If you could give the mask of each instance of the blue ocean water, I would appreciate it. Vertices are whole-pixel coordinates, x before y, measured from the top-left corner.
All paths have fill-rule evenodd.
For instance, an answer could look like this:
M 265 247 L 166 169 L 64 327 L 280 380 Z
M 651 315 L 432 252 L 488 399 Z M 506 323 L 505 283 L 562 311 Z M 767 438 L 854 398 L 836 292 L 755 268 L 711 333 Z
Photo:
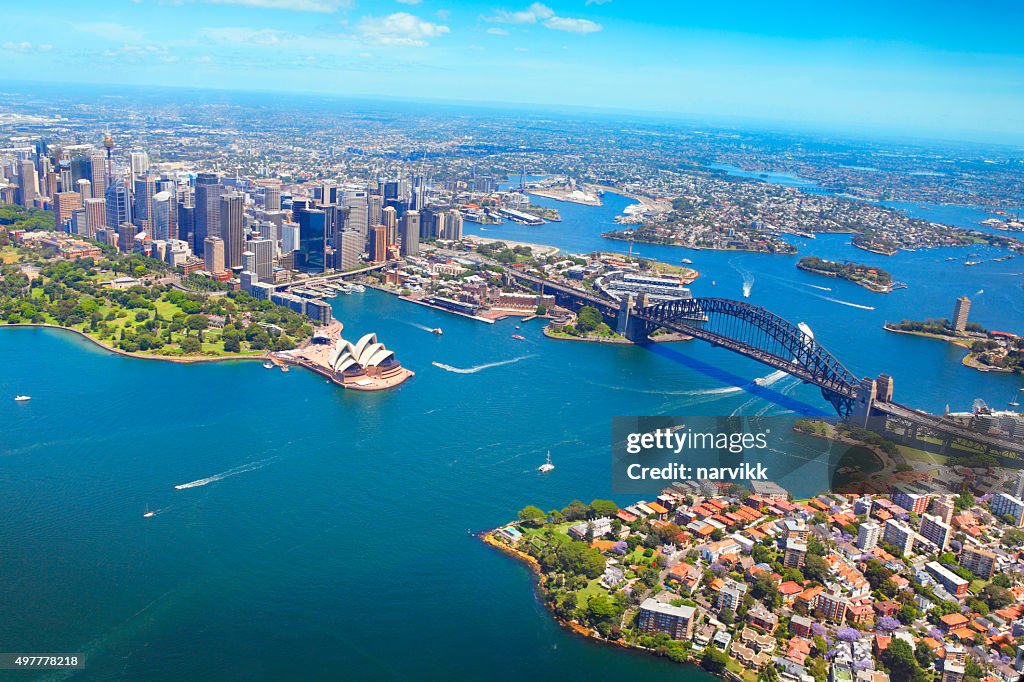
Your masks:
M 556 626 L 536 600 L 527 568 L 493 551 L 469 533 L 507 522 L 525 504 L 558 509 L 575 498 L 610 497 L 611 418 L 618 415 L 776 413 L 786 408 L 748 391 L 750 380 L 771 374 L 764 366 L 694 341 L 652 349 L 544 340 L 537 321 L 516 331 L 512 320 L 487 325 L 369 292 L 333 301 L 349 339 L 373 330 L 417 376 L 395 391 L 373 394 L 346 393 L 309 372 L 266 370 L 257 362 L 180 365 L 114 356 L 69 333 L 39 329 L 0 329 L 0 488 L 3 494 L 0 534 L 0 651 L 85 651 L 89 663 L 79 679 L 328 679 L 347 678 L 552 679 L 670 674 L 701 678 L 699 671 L 583 641 Z M 1024 332 L 1023 262 L 991 262 L 1001 251 L 981 246 L 982 266 L 963 267 L 964 250 L 921 251 L 886 257 L 859 251 L 840 235 L 799 241 L 803 253 L 883 265 L 910 288 L 885 295 L 795 270 L 795 257 L 721 253 L 639 245 L 642 254 L 674 262 L 689 256 L 702 275 L 692 286 L 696 295 L 743 298 L 810 325 L 818 338 L 858 375 L 892 372 L 900 401 L 929 410 L 966 409 L 976 396 L 1000 406 L 1022 385 L 1021 378 L 975 372 L 958 364 L 963 351 L 939 342 L 888 333 L 880 328 L 884 320 L 950 315 L 955 296 L 973 297 L 972 319 L 994 328 Z M 533 229 L 508 223 L 480 234 L 558 245 L 571 251 L 625 250 L 629 245 L 599 238 L 628 200 L 608 194 L 602 209 L 555 202 L 565 220 Z M 818 391 L 787 377 L 771 385 L 780 395 L 824 410 Z M 543 478 L 534 471 L 550 448 L 557 470 Z M 10 400 L 18 392 L 34 396 L 27 404 Z M 443 337 L 421 329 L 441 326 Z

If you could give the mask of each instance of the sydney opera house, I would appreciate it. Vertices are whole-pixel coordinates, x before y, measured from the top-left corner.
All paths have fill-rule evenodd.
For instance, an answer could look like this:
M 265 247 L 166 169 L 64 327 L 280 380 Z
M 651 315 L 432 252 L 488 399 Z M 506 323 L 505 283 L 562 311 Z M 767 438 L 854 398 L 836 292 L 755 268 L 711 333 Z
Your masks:
M 340 323 L 337 341 L 331 346 L 329 337 L 317 336 L 312 344 L 302 349 L 280 354 L 306 367 L 326 376 L 334 382 L 346 388 L 369 391 L 386 389 L 398 385 L 414 374 L 404 368 L 396 358 L 394 353 L 377 340 L 376 333 L 366 334 L 354 344 L 340 336 Z

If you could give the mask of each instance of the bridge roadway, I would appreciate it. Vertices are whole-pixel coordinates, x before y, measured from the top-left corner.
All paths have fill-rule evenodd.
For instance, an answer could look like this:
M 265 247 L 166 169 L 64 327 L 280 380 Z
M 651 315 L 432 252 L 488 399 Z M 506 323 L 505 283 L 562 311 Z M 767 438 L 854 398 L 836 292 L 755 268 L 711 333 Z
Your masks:
M 557 282 L 541 278 L 511 269 L 505 269 L 509 276 L 518 281 L 527 283 L 536 288 L 542 293 L 546 290 L 553 291 L 557 294 L 581 300 L 594 307 L 607 316 L 614 318 L 618 313 L 620 304 L 616 301 L 604 298 L 590 292 L 582 290 Z
M 308 286 L 313 286 L 330 281 L 338 280 L 376 270 L 383 269 L 388 263 L 379 263 L 370 265 L 360 269 L 320 276 L 313 278 L 298 281 L 281 283 L 273 286 L 275 291 L 280 291 L 295 287 L 296 288 L 302 288 Z
M 876 412 L 892 418 L 906 421 L 935 431 L 946 436 L 956 439 L 960 439 L 985 446 L 986 450 L 994 454 L 1003 453 L 1010 453 L 1020 458 L 1024 458 L 1024 442 L 976 431 L 957 425 L 942 417 L 922 412 L 894 402 L 874 401 L 871 412 Z

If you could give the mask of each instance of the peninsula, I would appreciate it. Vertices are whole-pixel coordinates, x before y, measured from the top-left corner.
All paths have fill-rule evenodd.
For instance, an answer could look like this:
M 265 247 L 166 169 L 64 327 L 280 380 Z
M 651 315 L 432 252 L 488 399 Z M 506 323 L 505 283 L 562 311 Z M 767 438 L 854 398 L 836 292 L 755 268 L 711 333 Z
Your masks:
M 800 258 L 796 265 L 798 269 L 815 274 L 842 279 L 856 284 L 876 293 L 889 293 L 895 289 L 906 286 L 892 281 L 891 274 L 883 269 L 863 264 L 846 262 L 836 262 L 822 259 L 815 256 L 806 256 Z

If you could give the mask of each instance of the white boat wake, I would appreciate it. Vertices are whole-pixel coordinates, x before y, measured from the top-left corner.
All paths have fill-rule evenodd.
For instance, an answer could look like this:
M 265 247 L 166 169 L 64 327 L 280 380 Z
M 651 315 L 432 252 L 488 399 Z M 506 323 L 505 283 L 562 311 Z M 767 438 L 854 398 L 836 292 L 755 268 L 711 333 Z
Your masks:
M 983 294 L 984 293 L 984 289 L 979 289 L 975 294 L 975 296 L 979 296 Z
M 846 301 L 827 296 L 815 295 L 815 297 L 824 300 L 847 306 L 865 310 L 875 310 L 875 306 L 869 306 Z
M 742 276 L 742 294 L 744 298 L 749 298 L 755 281 L 755 277 L 751 271 L 747 269 L 730 262 L 730 266 Z
M 280 459 L 277 455 L 266 459 L 239 466 L 206 478 L 200 479 L 183 484 L 176 485 L 175 489 L 180 490 L 200 487 L 232 476 L 257 470 L 262 468 Z
M 813 284 L 807 283 L 800 283 L 809 287 L 823 291 L 831 292 L 833 288 Z
M 434 332 L 434 329 L 418 323 L 412 322 L 406 322 L 411 326 L 424 331 L 430 332 Z
M 441 369 L 450 372 L 461 374 L 473 374 L 487 369 L 515 363 L 530 357 L 529 355 L 524 355 L 512 359 L 496 362 L 484 364 L 468 368 L 460 368 L 434 361 L 432 364 Z

